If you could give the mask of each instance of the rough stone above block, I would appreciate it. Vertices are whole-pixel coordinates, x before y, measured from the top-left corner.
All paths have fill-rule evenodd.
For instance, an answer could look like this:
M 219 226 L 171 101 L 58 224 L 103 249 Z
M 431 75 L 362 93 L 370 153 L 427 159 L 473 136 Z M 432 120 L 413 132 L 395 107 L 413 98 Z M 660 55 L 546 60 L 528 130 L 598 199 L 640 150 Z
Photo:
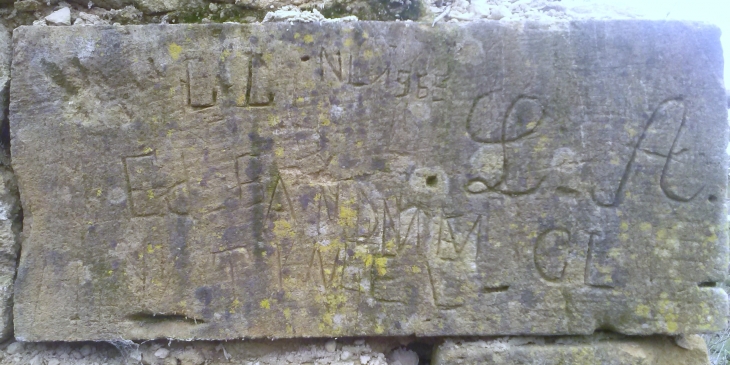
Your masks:
M 571 23 L 566 29 L 549 30 L 484 22 L 434 27 L 407 23 L 127 26 L 16 29 L 11 106 L 12 153 L 25 212 L 25 234 L 15 297 L 15 336 L 25 341 L 172 338 L 185 339 L 386 335 L 588 334 L 599 328 L 630 334 L 687 333 L 722 329 L 726 321 L 727 295 L 714 284 L 723 279 L 727 268 L 725 210 L 727 125 L 718 29 L 694 23 L 624 21 Z
M 578 364 L 585 365 L 642 365 L 651 364 L 674 365 L 710 365 L 706 345 L 702 338 L 696 335 L 683 337 L 680 348 L 672 338 L 664 337 L 640 337 L 616 339 L 592 337 L 582 338 L 516 338 L 487 341 L 448 341 L 436 348 L 432 364 L 441 365 L 476 364 L 507 365 L 537 364 L 546 365 Z

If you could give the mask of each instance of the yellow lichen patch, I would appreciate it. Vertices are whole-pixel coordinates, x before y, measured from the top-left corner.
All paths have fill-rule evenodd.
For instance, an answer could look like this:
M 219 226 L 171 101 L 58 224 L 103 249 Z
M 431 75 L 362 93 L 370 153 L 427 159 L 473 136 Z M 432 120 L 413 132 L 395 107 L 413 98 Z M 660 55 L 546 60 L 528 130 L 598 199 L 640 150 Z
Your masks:
M 155 195 L 153 191 L 152 190 L 148 190 L 147 192 L 147 196 L 150 200 L 155 198 Z
M 373 255 L 369 254 L 364 257 L 363 258 L 363 262 L 366 268 L 370 268 L 372 266 L 373 262 Z
M 334 289 L 335 289 L 339 288 L 340 282 L 340 281 L 335 279 L 337 278 L 341 278 L 344 271 L 344 267 L 342 266 L 337 266 L 335 269 L 336 278 L 332 280 L 330 282 L 330 286 Z
M 171 43 L 168 48 L 169 53 L 173 60 L 177 60 L 179 57 L 182 51 L 182 47 L 178 45 L 175 43 Z
M 607 256 L 613 259 L 620 259 L 622 256 L 622 250 L 619 248 L 613 248 L 609 249 Z
M 172 129 L 168 129 L 166 133 L 166 135 L 169 139 L 172 136 L 174 131 Z
M 345 245 L 335 238 L 331 240 L 329 244 L 325 245 L 320 243 L 319 250 L 322 253 L 327 253 L 334 250 L 337 250 L 345 248 Z
M 375 267 L 378 274 L 378 275 L 382 276 L 386 274 L 387 258 L 385 257 L 380 257 L 375 259 Z
M 665 299 L 663 299 L 658 302 L 659 313 L 666 323 L 666 327 L 668 331 L 673 333 L 678 331 L 677 315 L 674 308 L 673 303 Z M 666 298 L 669 296 L 665 293 L 660 294 L 660 298 Z
M 651 232 L 652 230 L 652 226 L 651 224 L 647 222 L 644 222 L 639 225 L 640 230 L 644 232 Z
M 372 255 L 368 253 L 367 248 L 366 246 L 357 246 L 355 249 L 355 258 L 358 259 L 362 260 L 364 266 L 367 268 L 371 267 L 373 262 L 373 257 Z
M 330 118 L 329 120 L 328 114 L 324 113 L 320 113 L 319 118 L 320 125 L 325 127 L 330 125 L 331 123 Z
M 230 56 L 231 52 L 230 50 L 226 49 L 221 53 L 220 61 L 225 61 L 228 56 Z
M 287 221 L 282 219 L 274 222 L 274 227 L 273 232 L 276 237 L 283 238 L 287 237 L 292 238 L 296 237 L 296 232 L 292 229 L 292 225 Z
M 646 305 L 638 305 L 636 308 L 635 312 L 637 316 L 648 318 L 650 313 L 650 307 Z
M 234 298 L 234 299 L 230 306 L 229 311 L 230 314 L 236 313 L 236 309 L 238 309 L 242 305 L 238 298 Z
M 385 243 L 385 247 L 387 251 L 394 251 L 396 248 L 395 239 L 390 239 Z
M 345 39 L 344 43 L 343 43 L 345 47 L 351 47 L 353 44 L 353 40 L 352 38 L 348 38 L 346 39 Z
M 340 207 L 339 216 L 338 222 L 340 226 L 351 227 L 353 228 L 356 227 L 357 219 L 357 211 L 351 208 L 351 205 L 355 202 L 349 201 L 351 202 L 346 202 Z
M 706 237 L 705 240 L 706 243 L 716 243 L 718 239 L 717 235 L 713 227 L 710 227 L 711 231 L 711 234 Z
M 269 299 L 263 299 L 260 303 L 260 307 L 264 309 L 270 309 L 271 304 L 270 303 Z
M 344 294 L 341 293 L 337 294 L 328 294 L 324 296 L 319 295 L 314 299 L 316 300 L 324 305 L 327 311 L 322 315 L 321 321 L 319 324 L 319 329 L 323 330 L 328 327 L 332 327 L 334 323 L 334 318 L 338 311 L 347 301 L 347 299 Z
M 414 265 L 411 267 L 411 271 L 416 274 L 421 273 L 421 269 L 418 266 Z
M 324 313 L 322 317 L 322 321 L 325 325 L 330 326 L 332 326 L 333 322 L 333 314 L 331 313 Z
M 287 334 L 293 334 L 293 327 L 289 324 L 286 325 L 286 330 Z
M 668 319 L 670 318 L 670 316 L 667 316 L 667 330 L 673 333 L 678 331 L 678 325 L 676 321 Z M 671 315 L 671 317 L 676 317 L 677 316 Z
M 96 190 L 96 196 L 99 197 L 102 195 L 102 189 L 100 188 Z
M 384 327 L 381 324 L 377 324 L 375 327 L 375 333 L 378 334 L 382 334 L 386 331 L 384 331 Z
M 290 320 L 291 318 L 291 310 L 289 308 L 285 308 L 283 312 L 283 314 L 286 320 Z
M 147 154 L 152 152 L 153 150 L 152 148 L 148 147 L 147 147 L 143 150 L 143 154 Z
M 309 34 L 308 34 L 303 37 L 304 42 L 308 44 L 313 42 L 314 40 L 313 36 Z
M 625 126 L 624 124 L 624 129 L 629 136 L 630 137 L 632 138 L 637 135 L 637 130 L 631 127 L 630 125 L 626 124 Z
M 282 157 L 284 154 L 284 149 L 281 147 L 279 147 L 275 149 L 275 156 L 278 157 Z
M 237 107 L 238 106 L 244 106 L 246 102 L 246 98 L 245 94 L 241 94 L 236 100 Z
M 620 225 L 621 232 L 622 231 L 627 231 L 629 230 L 629 226 L 627 222 L 626 221 L 622 221 Z
M 535 152 L 541 152 L 546 150 L 550 144 L 551 140 L 550 137 L 542 135 L 538 140 L 538 142 L 535 147 Z
M 611 275 L 612 274 L 614 269 L 612 266 L 608 265 L 604 265 L 594 264 L 594 268 L 601 274 L 605 276 L 604 277 L 603 280 L 607 283 L 612 283 L 613 281 Z

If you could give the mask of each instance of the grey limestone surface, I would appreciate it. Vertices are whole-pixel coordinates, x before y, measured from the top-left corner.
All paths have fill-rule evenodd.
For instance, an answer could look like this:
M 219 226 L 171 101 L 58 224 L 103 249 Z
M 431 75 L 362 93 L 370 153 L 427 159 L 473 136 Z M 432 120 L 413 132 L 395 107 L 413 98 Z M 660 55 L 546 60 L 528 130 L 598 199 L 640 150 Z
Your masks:
M 13 332 L 12 312 L 14 284 L 19 246 L 20 242 L 18 238 L 21 225 L 19 220 L 20 212 L 20 203 L 16 181 L 12 170 L 9 152 L 9 131 L 7 121 L 7 109 L 3 106 L 0 111 L 0 340 L 5 340 L 12 336 Z M 0 105 L 8 105 L 10 78 L 10 69 L 12 54 L 12 46 L 11 31 L 0 24 Z
M 701 337 L 694 335 L 675 340 L 666 337 L 618 338 L 609 339 L 598 336 L 591 338 L 561 338 L 553 339 L 531 338 L 507 338 L 482 341 L 465 341 L 447 340 L 436 349 L 432 364 L 444 365 L 473 364 L 516 365 L 538 364 L 543 365 L 579 364 L 594 365 L 645 365 L 649 364 L 678 365 L 709 365 L 706 346 Z
M 228 339 L 245 337 L 507 335 L 592 334 L 597 328 L 629 334 L 674 334 L 713 331 L 725 327 L 728 295 L 716 285 L 728 270 L 725 214 L 727 125 L 719 32 L 715 27 L 684 22 L 588 21 L 548 30 L 527 22 L 517 26 L 489 22 L 431 25 L 410 23 L 153 25 L 61 28 L 23 27 L 16 29 L 10 107 L 13 166 L 18 178 L 24 213 L 24 243 L 15 291 L 15 336 L 28 341 L 148 339 Z

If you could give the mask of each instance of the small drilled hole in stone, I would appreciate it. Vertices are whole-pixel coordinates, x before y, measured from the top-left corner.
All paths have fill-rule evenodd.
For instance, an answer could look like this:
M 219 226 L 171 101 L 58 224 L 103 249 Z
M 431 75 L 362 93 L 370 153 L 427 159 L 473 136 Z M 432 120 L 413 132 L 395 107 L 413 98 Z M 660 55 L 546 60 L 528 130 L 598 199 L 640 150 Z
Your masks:
M 714 195 L 709 195 L 708 200 L 708 201 L 713 202 L 717 201 L 717 197 Z
M 426 178 L 426 185 L 429 186 L 436 186 L 438 182 L 438 179 L 436 175 L 431 175 Z
M 305 55 L 300 58 L 301 60 L 301 61 L 305 62 L 309 60 L 311 58 L 309 57 L 311 56 Z

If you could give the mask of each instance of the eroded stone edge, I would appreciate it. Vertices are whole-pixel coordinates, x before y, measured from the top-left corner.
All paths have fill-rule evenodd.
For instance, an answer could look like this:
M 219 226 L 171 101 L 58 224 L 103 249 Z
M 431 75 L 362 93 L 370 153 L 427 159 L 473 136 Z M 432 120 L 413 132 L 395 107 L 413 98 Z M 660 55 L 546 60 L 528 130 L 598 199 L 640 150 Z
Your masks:
M 474 341 L 448 340 L 436 348 L 432 364 L 444 365 L 485 363 L 499 365 L 522 364 L 529 359 L 541 359 L 540 364 L 607 364 L 619 363 L 629 365 L 651 364 L 680 365 L 710 365 L 708 351 L 703 339 L 697 335 L 681 336 L 676 338 L 659 336 L 624 338 L 608 338 L 604 335 L 598 334 L 590 337 L 564 337 L 558 338 L 536 337 L 521 337 Z

